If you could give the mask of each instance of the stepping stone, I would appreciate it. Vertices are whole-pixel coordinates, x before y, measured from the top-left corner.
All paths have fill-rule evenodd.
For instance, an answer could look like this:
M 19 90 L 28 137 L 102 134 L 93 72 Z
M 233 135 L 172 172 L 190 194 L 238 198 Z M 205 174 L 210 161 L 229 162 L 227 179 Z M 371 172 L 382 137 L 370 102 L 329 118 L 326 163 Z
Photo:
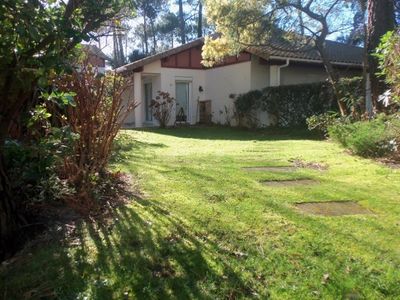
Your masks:
M 311 185 L 319 183 L 318 181 L 311 179 L 298 179 L 296 180 L 278 180 L 262 181 L 263 185 L 270 186 L 283 186 L 281 187 L 290 186 L 296 186 Z
M 296 208 L 308 214 L 316 215 L 329 216 L 339 216 L 350 215 L 369 214 L 373 214 L 373 212 L 365 208 L 356 202 L 350 201 L 332 201 L 328 202 L 309 202 L 297 203 L 295 204 Z
M 299 168 L 292 166 L 258 166 L 254 167 L 244 167 L 241 169 L 248 171 L 264 171 L 281 172 L 292 172 L 297 170 Z

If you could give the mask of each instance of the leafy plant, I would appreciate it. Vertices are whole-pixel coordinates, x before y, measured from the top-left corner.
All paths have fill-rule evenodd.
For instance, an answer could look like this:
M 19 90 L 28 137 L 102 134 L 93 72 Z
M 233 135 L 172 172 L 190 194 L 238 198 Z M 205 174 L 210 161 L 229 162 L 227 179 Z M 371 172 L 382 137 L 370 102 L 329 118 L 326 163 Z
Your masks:
M 328 82 L 318 82 L 316 83 L 289 85 L 264 88 L 262 91 L 252 91 L 238 96 L 234 103 L 239 124 L 252 123 L 255 117 L 255 112 L 259 110 L 267 112 L 274 116 L 278 127 L 286 127 L 305 126 L 307 122 L 307 118 L 314 116 L 338 111 L 337 101 L 335 101 L 336 94 L 334 93 L 332 84 Z M 361 119 L 361 115 L 363 102 L 363 96 L 362 79 L 358 77 L 353 78 L 343 78 L 339 80 L 336 87 L 341 97 L 341 103 L 345 103 L 352 116 L 353 119 Z M 322 125 L 323 118 L 327 121 L 328 115 L 321 118 L 310 118 L 312 128 L 316 122 Z M 334 119 L 332 115 L 329 119 Z M 323 131 L 327 130 L 320 127 Z
M 339 114 L 336 112 L 329 111 L 331 112 L 324 113 L 319 115 L 314 115 L 306 119 L 307 124 L 309 130 L 316 130 L 324 134 L 325 135 L 327 135 L 328 131 L 328 127 L 329 127 L 337 123 L 339 119 Z
M 168 92 L 158 91 L 157 94 L 156 98 L 152 100 L 150 104 L 150 108 L 152 108 L 154 118 L 158 121 L 161 128 L 166 128 L 168 124 L 171 117 L 172 111 L 174 107 L 175 100 Z
M 70 204 L 81 211 L 87 213 L 98 206 L 93 196 L 96 189 L 97 177 L 105 172 L 111 154 L 113 142 L 124 120 L 136 104 L 133 99 L 124 99 L 123 95 L 132 84 L 129 80 L 110 73 L 100 77 L 90 65 L 85 62 L 79 71 L 75 71 L 70 75 L 64 75 L 56 80 L 56 85 L 61 92 L 74 92 L 74 106 L 68 106 L 64 112 L 65 116 L 60 115 L 59 120 L 62 124 L 68 125 L 79 137 L 74 144 L 72 155 L 64 159 L 63 170 L 64 175 L 74 186 L 78 194 L 77 197 L 69 199 Z
M 350 78 L 341 78 L 336 84 L 336 86 L 341 102 L 345 104 L 348 112 L 352 119 L 356 120 L 360 120 L 365 112 L 364 101 L 364 86 L 362 77 L 354 77 Z
M 247 93 L 238 95 L 234 101 L 235 110 L 236 114 L 235 115 L 239 126 L 244 127 L 254 128 L 258 127 L 259 122 L 256 116 L 256 111 L 259 106 L 259 102 L 262 96 L 262 92 L 259 90 L 254 90 Z
M 380 75 L 384 76 L 386 82 L 391 88 L 386 98 L 395 102 L 400 103 L 400 30 L 397 31 L 391 31 L 387 33 L 382 37 L 381 42 L 379 46 L 376 50 L 376 54 L 375 54 L 379 61 Z
M 23 202 L 46 202 L 63 199 L 68 195 L 73 194 L 73 187 L 69 185 L 67 181 L 59 176 L 58 170 L 63 163 L 64 159 L 72 154 L 73 145 L 79 137 L 76 133 L 75 135 L 68 126 L 59 128 L 53 127 L 47 129 L 46 136 L 41 137 L 38 141 L 34 140 L 27 143 L 23 143 L 16 140 L 7 140 L 4 147 L 6 168 L 10 170 L 9 175 L 12 185 L 12 189 L 19 195 L 19 199 Z
M 397 147 L 399 140 L 400 121 L 398 117 L 394 116 L 386 116 L 382 115 L 377 118 L 370 121 L 360 121 L 349 124 L 342 124 L 338 123 L 328 128 L 329 136 L 343 145 L 344 147 L 348 148 L 356 154 L 368 157 L 380 157 L 395 153 L 398 151 Z
M 277 123 L 278 126 L 282 127 L 305 126 L 307 118 L 315 114 L 320 114 L 329 111 L 336 111 L 337 107 L 335 101 L 333 101 L 334 97 L 330 84 L 326 82 L 316 83 L 273 87 L 269 87 L 263 90 L 262 104 L 262 109 L 269 112 L 276 117 Z

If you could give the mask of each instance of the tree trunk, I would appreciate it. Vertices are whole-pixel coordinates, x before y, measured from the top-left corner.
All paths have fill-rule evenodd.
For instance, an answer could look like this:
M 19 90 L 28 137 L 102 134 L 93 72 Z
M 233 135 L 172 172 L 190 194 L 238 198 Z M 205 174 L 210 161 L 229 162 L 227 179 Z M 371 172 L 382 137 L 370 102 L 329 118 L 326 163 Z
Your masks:
M 148 45 L 147 27 L 146 17 L 145 13 L 143 16 L 143 23 L 144 37 L 145 53 L 147 55 L 149 54 Z
M 119 32 L 118 35 L 119 51 L 119 55 L 120 65 L 123 66 L 121 65 L 125 64 L 125 57 L 123 47 L 123 39 L 122 32 Z
M 201 0 L 199 0 L 198 18 L 197 34 L 198 38 L 199 38 L 203 36 L 203 30 L 202 26 L 203 20 L 203 14 L 202 9 L 203 11 L 203 6 Z
M 183 0 L 179 0 L 178 5 L 179 3 L 179 13 L 178 17 L 179 21 L 179 31 L 181 42 L 181 44 L 185 44 L 186 43 L 185 28 L 185 24 L 183 10 Z
M 153 42 L 153 53 L 156 53 L 157 45 L 157 40 L 156 36 L 155 27 L 154 20 L 152 19 L 150 19 L 150 23 L 152 32 Z
M 15 203 L 12 198 L 10 185 L 5 168 L 4 161 L 4 153 L 3 149 L 4 141 L 4 130 L 2 130 L 0 140 L 1 145 L 0 146 L 0 262 L 4 259 L 9 255 L 12 248 L 11 242 L 14 235 L 18 228 L 18 215 L 16 209 Z
M 339 80 L 339 77 L 328 57 L 325 50 L 324 41 L 322 40 L 316 42 L 316 46 L 326 71 L 328 75 L 329 80 L 332 85 L 333 91 L 337 100 L 337 103 L 342 117 L 347 115 L 347 108 L 345 103 L 341 100 L 341 96 L 339 91 L 337 87 L 337 84 Z
M 378 59 L 371 55 L 379 44 L 382 36 L 387 32 L 394 29 L 394 0 L 368 0 L 368 12 L 367 43 L 366 47 L 369 55 L 369 71 L 371 79 L 372 100 L 375 107 L 378 107 L 378 96 L 383 93 L 385 89 L 385 84 L 376 74 L 378 71 Z

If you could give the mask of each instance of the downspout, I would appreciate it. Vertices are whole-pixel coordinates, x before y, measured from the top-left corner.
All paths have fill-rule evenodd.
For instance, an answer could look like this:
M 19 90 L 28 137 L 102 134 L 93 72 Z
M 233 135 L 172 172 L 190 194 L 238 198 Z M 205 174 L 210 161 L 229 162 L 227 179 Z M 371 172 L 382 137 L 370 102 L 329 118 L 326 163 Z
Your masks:
M 278 81 L 278 86 L 280 86 L 281 82 L 281 69 L 284 68 L 288 67 L 290 63 L 290 59 L 286 59 L 286 63 L 284 65 L 278 66 L 278 77 L 277 75 L 278 79 L 277 77 Z

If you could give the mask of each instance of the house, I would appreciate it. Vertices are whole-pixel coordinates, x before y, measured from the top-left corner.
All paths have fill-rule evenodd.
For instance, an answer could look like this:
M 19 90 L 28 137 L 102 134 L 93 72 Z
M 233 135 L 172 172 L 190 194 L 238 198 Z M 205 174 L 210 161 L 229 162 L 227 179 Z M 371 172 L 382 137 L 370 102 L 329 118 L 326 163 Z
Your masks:
M 111 59 L 98 47 L 94 45 L 88 44 L 82 44 L 83 51 L 87 52 L 88 58 L 88 63 L 95 67 L 99 73 L 105 73 L 106 67 L 106 61 L 110 61 Z
M 134 83 L 130 94 L 140 105 L 129 115 L 125 122 L 126 127 L 144 127 L 157 125 L 153 118 L 150 106 L 151 99 L 155 97 L 157 91 L 169 92 L 176 100 L 176 107 L 172 115 L 171 125 L 173 125 L 178 114 L 189 124 L 211 121 L 217 123 L 224 124 L 227 118 L 226 113 L 233 113 L 233 100 L 231 95 L 245 93 L 251 90 L 274 86 L 307 83 L 323 81 L 328 78 L 318 53 L 314 50 L 302 51 L 293 51 L 289 48 L 279 47 L 251 47 L 242 52 L 239 56 L 229 57 L 222 62 L 211 68 L 204 67 L 201 63 L 201 53 L 204 40 L 201 38 L 188 43 L 166 51 L 134 62 L 118 68 L 117 72 L 126 76 L 131 76 Z M 362 68 L 363 49 L 361 48 L 327 40 L 326 48 L 331 62 L 342 76 L 348 76 L 359 75 Z M 268 126 L 273 122 L 266 112 L 259 112 L 258 118 L 262 126 Z

